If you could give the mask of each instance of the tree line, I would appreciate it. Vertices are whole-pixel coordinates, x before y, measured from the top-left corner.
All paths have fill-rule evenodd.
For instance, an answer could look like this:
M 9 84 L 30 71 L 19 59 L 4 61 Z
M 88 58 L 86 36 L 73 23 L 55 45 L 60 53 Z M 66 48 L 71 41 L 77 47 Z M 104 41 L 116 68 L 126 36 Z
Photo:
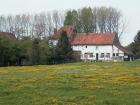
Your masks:
M 0 36 L 0 66 L 4 66 L 19 65 L 31 65 L 48 64 L 55 64 L 69 62 L 74 61 L 74 58 L 72 48 L 67 36 L 67 34 L 66 32 L 62 32 L 60 39 L 59 38 L 58 43 L 56 46 L 50 45 L 47 39 L 42 39 L 36 38 L 32 39 L 31 37 L 22 37 L 22 39 L 17 39 L 13 38 L 3 37 Z
M 0 32 L 7 32 L 15 34 L 17 38 L 20 38 L 24 36 L 29 36 L 33 38 L 45 38 L 49 35 L 52 35 L 55 27 L 57 29 L 63 26 L 64 16 L 64 14 L 60 12 L 56 11 L 54 11 L 52 12 L 42 13 L 33 15 L 29 14 L 22 14 L 16 15 L 0 16 Z
M 53 34 L 54 29 L 58 29 L 57 30 L 64 25 L 75 25 L 77 28 L 77 32 L 115 32 L 121 35 L 125 28 L 125 22 L 123 21 L 123 17 L 121 11 L 115 8 L 111 7 L 97 7 L 93 8 L 89 7 L 86 7 L 76 10 L 75 9 L 66 11 L 64 12 L 57 11 L 47 12 L 32 15 L 30 14 L 21 14 L 13 16 L 14 15 L 2 16 L 1 14 L 0 19 L 0 32 L 8 32 L 13 33 L 18 37 L 16 38 L 20 38 L 23 36 L 30 36 L 33 38 L 39 38 L 37 37 L 45 38 L 48 36 Z
M 77 27 L 77 31 L 80 32 L 103 32 L 101 33 L 106 32 L 115 32 L 119 35 L 117 36 L 121 36 L 123 32 L 126 27 L 126 24 L 123 18 L 121 11 L 115 8 L 111 7 L 107 8 L 109 7 L 97 7 L 93 8 L 87 7 L 89 8 L 84 8 L 77 10 L 71 10 L 67 11 L 66 16 L 64 23 L 66 25 L 75 25 Z

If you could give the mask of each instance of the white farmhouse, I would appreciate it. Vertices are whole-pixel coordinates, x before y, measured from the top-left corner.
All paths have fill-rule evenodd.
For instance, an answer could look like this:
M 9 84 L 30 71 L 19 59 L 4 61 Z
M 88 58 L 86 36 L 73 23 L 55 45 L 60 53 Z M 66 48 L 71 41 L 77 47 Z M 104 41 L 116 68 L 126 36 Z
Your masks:
M 115 61 L 132 60 L 133 58 L 133 57 L 128 51 L 128 50 L 121 45 L 117 34 L 115 33 L 108 33 L 110 32 L 104 33 L 76 33 L 75 27 L 73 26 L 65 26 L 58 30 L 51 38 L 50 43 L 53 43 L 51 44 L 56 45 L 59 38 L 62 32 L 62 31 L 66 31 L 70 42 L 71 42 L 72 47 L 74 52 L 79 52 L 81 61 L 82 60 L 88 60 L 95 61 L 93 60 L 100 61 Z

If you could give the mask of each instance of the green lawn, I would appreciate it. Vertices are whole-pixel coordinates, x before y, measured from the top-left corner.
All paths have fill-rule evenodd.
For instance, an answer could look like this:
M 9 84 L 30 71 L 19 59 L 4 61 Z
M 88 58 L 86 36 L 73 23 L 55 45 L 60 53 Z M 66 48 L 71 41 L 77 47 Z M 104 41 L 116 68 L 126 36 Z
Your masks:
M 123 62 L 119 63 L 76 63 L 70 64 L 54 65 L 24 67 L 6 67 L 0 68 L 0 105 L 140 105 L 140 62 Z

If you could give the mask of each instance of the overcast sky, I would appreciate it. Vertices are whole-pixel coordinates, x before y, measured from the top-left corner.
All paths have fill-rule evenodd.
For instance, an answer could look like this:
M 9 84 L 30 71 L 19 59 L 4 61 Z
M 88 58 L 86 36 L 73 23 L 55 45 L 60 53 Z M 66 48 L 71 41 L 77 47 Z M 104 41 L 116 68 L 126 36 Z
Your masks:
M 107 7 L 111 6 L 116 8 L 122 11 L 123 17 L 127 24 L 127 27 L 124 33 L 121 41 L 123 45 L 126 45 L 133 41 L 134 36 L 137 34 L 138 30 L 140 30 L 140 0 L 0 0 L 0 15 L 16 14 L 29 13 L 37 13 L 49 11 L 56 10 L 57 10 L 76 9 L 87 6 L 95 7 L 96 6 L 107 6 Z

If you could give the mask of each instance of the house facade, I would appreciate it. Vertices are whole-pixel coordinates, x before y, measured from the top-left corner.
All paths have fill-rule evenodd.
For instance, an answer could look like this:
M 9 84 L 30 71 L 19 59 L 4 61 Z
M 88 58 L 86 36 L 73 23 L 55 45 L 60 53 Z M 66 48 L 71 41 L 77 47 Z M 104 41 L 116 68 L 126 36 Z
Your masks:
M 54 34 L 50 41 L 53 45 L 56 45 L 60 36 L 60 34 L 62 31 L 66 31 L 70 42 L 72 46 L 73 51 L 78 52 L 81 60 L 99 61 L 117 61 L 132 60 L 133 58 L 133 57 L 128 51 L 128 50 L 121 45 L 117 34 L 115 33 L 108 33 L 110 32 L 104 33 L 76 33 L 75 28 L 74 26 L 64 26 L 64 27 L 60 29 L 57 33 Z
M 97 60 L 102 61 L 109 61 L 113 60 L 113 61 L 117 60 L 116 61 L 120 60 L 123 61 L 125 56 L 125 58 L 128 58 L 128 55 L 124 52 L 116 47 L 115 45 L 73 45 L 72 48 L 73 46 L 73 51 L 80 51 L 81 59 L 82 60 L 94 60 L 99 61 Z

